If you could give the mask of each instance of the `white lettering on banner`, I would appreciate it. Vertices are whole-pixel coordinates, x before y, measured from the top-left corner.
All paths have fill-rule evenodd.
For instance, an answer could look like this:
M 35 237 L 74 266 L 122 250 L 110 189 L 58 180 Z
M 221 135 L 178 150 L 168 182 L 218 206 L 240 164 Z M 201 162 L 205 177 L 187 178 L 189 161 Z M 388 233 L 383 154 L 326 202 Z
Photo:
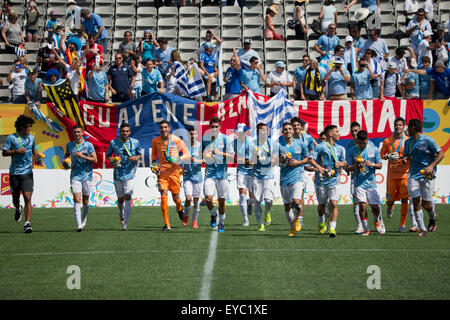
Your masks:
M 106 108 L 106 118 L 104 122 L 103 120 L 103 112 L 104 108 L 103 107 L 99 107 L 99 127 L 108 128 L 110 127 L 110 108 Z
M 135 113 L 135 127 L 139 127 L 140 125 L 140 115 L 142 111 L 143 104 L 141 104 L 140 103 L 139 108 L 138 110 L 135 105 L 132 105 L 133 109 Z
M 217 117 L 218 117 L 223 121 L 225 120 L 225 116 L 226 112 L 224 106 L 225 108 L 225 104 L 223 102 L 218 104 Z
M 121 108 L 119 113 L 118 122 L 118 126 L 120 126 L 120 124 L 124 122 L 128 123 L 128 114 L 126 108 Z
M 92 114 L 89 118 L 91 119 L 89 120 L 87 119 L 88 111 L 86 110 L 93 110 L 94 108 L 94 106 L 86 104 L 83 104 L 83 119 L 86 126 L 94 126 L 94 122 L 95 118 Z
M 168 101 L 166 101 L 165 106 L 166 106 L 167 114 L 167 121 L 171 121 L 170 118 L 172 117 L 174 121 L 174 122 L 178 122 L 178 119 L 176 117 L 176 103 L 172 103 L 172 109 L 170 106 L 170 102 Z
M 229 118 L 237 117 L 237 112 L 233 112 L 233 108 L 234 106 L 233 102 L 230 102 L 229 105 L 230 109 L 229 114 Z
M 337 126 L 341 135 L 342 136 L 346 136 L 350 133 L 351 111 L 351 106 L 349 101 L 333 101 L 332 106 L 332 117 L 331 122 L 332 124 Z M 343 117 L 340 117 L 340 112 L 341 106 L 343 109 Z M 340 124 L 340 120 L 343 119 L 343 123 L 342 127 Z
M 406 112 L 407 100 L 401 100 L 400 103 L 400 117 L 403 117 L 401 118 L 406 119 Z
M 317 130 L 317 134 L 320 134 L 324 129 L 324 101 L 319 101 L 318 104 L 318 119 Z
M 247 109 L 246 98 L 245 96 L 240 96 L 238 100 L 238 114 L 240 114 L 242 109 Z
M 209 121 L 205 121 L 204 119 L 205 119 L 204 113 L 205 109 L 205 104 L 200 104 L 200 123 L 199 125 L 201 126 L 210 124 L 209 123 Z
M 154 100 L 150 103 L 152 103 L 152 107 L 153 121 L 154 123 L 158 123 L 165 119 L 161 117 L 158 117 L 158 114 L 161 113 L 161 110 L 157 108 L 157 104 L 163 105 L 162 104 L 162 100 Z
M 387 122 L 389 121 L 390 129 L 393 133 L 394 127 L 395 113 L 392 101 L 390 100 L 386 100 L 383 104 L 382 110 L 381 111 L 379 123 L 378 125 L 377 132 L 380 133 L 384 132 L 386 127 Z
M 360 100 L 359 99 L 356 103 L 356 121 L 362 125 L 363 125 L 363 120 L 362 122 L 363 116 L 366 126 L 366 130 L 369 134 L 373 132 L 373 100 L 366 100 L 366 109 L 364 106 L 364 101 Z
M 190 111 L 189 113 L 188 109 L 192 109 L 195 110 L 195 105 L 191 104 L 184 104 L 184 108 L 183 119 L 184 124 L 190 126 L 195 126 L 195 122 L 193 121 L 188 120 L 189 117 L 194 118 L 194 116 Z M 195 117 L 196 119 L 196 114 Z
M 298 108 L 299 109 L 301 108 L 303 110 L 307 110 L 308 108 L 308 102 L 306 101 L 294 101 L 294 108 Z

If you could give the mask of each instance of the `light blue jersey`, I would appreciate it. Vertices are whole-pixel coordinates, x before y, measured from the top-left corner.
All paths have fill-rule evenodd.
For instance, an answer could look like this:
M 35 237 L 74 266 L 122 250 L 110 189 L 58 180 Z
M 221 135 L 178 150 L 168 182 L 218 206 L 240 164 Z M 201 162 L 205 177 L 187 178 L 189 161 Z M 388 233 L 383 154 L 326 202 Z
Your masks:
M 184 181 L 190 181 L 193 183 L 197 184 L 203 182 L 203 178 L 201 170 L 201 164 L 189 163 L 183 163 L 184 175 L 183 177 Z M 198 160 L 202 160 L 202 152 L 201 143 L 196 141 L 194 145 L 195 146 L 193 146 L 186 144 L 191 155 L 193 157 Z
M 205 173 L 207 178 L 211 178 L 217 180 L 223 180 L 228 179 L 227 162 L 226 158 L 222 156 L 217 155 L 213 155 L 212 159 L 208 158 L 205 159 L 206 163 L 206 169 Z M 203 146 L 204 151 L 217 149 L 221 152 L 234 153 L 233 147 L 231 142 L 229 138 L 221 133 L 215 139 L 208 135 L 204 135 Z
M 289 153 L 293 159 L 300 161 L 304 160 L 308 155 L 308 150 L 307 145 L 303 143 L 300 139 L 293 139 L 293 143 L 290 145 L 288 145 L 284 137 L 279 141 L 279 151 L 280 157 Z M 289 186 L 293 185 L 297 182 L 301 181 L 301 174 L 303 171 L 303 166 L 290 167 L 288 163 L 282 164 L 280 162 L 280 186 Z
M 93 153 L 95 153 L 94 147 L 91 143 L 87 141 L 83 141 L 79 146 L 74 141 L 70 141 L 72 142 L 67 143 L 66 148 L 67 152 L 71 155 L 72 166 L 70 178 L 74 180 L 81 181 L 91 181 L 93 177 L 93 169 L 92 162 L 80 158 L 74 155 L 77 151 L 82 152 L 84 156 L 89 156 Z
M 110 157 L 114 154 L 114 156 L 120 156 L 121 160 L 120 163 L 120 167 L 114 168 L 114 180 L 118 180 L 121 181 L 134 179 L 136 171 L 137 165 L 137 161 L 130 161 L 129 158 L 131 156 L 137 156 L 142 154 L 140 144 L 138 140 L 133 138 L 129 138 L 124 144 L 120 138 L 116 138 L 110 142 L 106 155 Z
M 335 143 L 332 147 L 329 143 L 325 141 L 317 145 L 311 153 L 310 157 L 316 161 L 316 162 L 325 169 L 335 170 L 335 175 L 329 178 L 321 177 L 320 173 L 316 171 L 314 182 L 316 186 L 321 186 L 331 187 L 337 185 L 339 182 L 339 176 L 337 168 L 335 166 L 336 161 L 340 162 L 345 161 L 345 149 L 341 146 Z
M 244 159 L 251 159 L 250 151 L 251 143 L 251 142 L 247 136 L 244 141 L 242 141 L 238 138 L 234 140 L 234 147 L 235 153 L 237 158 Z M 250 166 L 245 166 L 245 164 L 239 164 L 238 162 L 237 167 L 237 172 L 243 175 L 248 176 L 253 176 L 253 167 L 249 165 Z
M 252 143 L 250 147 L 250 153 L 253 157 L 251 159 L 255 162 L 254 167 L 254 177 L 259 180 L 267 180 L 274 179 L 274 173 L 273 168 L 271 165 L 271 159 L 272 155 L 278 153 L 278 148 L 277 143 L 269 140 L 260 145 L 256 138 Z M 256 158 L 258 154 L 258 159 Z
M 403 155 L 409 157 L 409 176 L 414 179 L 418 180 L 424 177 L 420 172 L 420 170 L 424 169 L 430 165 L 436 158 L 435 155 L 441 151 L 441 148 L 437 144 L 434 139 L 428 136 L 422 134 L 418 140 L 416 141 L 411 137 L 405 141 Z M 433 171 L 436 172 L 436 166 Z
M 359 146 L 356 145 L 350 148 L 347 160 L 348 165 L 354 165 L 356 161 L 357 156 L 361 155 L 364 160 L 368 160 L 374 164 L 378 164 L 382 162 L 379 150 L 373 143 L 369 143 L 364 150 L 360 150 Z M 353 172 L 354 186 L 359 187 L 366 189 L 372 189 L 376 188 L 375 168 L 371 167 L 365 166 L 365 171 L 356 170 Z
M 26 154 L 15 154 L 11 156 L 11 163 L 9 173 L 11 175 L 18 175 L 31 174 L 33 166 L 32 160 L 32 156 L 36 148 L 35 143 L 35 137 L 32 135 L 28 135 L 25 137 L 20 137 L 19 133 L 15 133 L 8 136 L 4 145 L 3 150 L 18 150 L 16 149 L 26 148 Z

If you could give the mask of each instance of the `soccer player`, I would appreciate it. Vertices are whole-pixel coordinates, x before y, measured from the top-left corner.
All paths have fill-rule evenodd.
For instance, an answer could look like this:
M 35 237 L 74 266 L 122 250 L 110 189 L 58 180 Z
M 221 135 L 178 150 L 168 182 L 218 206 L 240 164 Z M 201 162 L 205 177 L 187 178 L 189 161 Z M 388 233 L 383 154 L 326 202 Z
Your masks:
M 160 135 L 152 140 L 152 167 L 158 165 L 160 169 L 157 181 L 158 190 L 161 194 L 161 208 L 164 224 L 162 231 L 170 231 L 169 213 L 168 206 L 168 192 L 172 192 L 172 198 L 175 204 L 180 220 L 183 220 L 184 216 L 184 211 L 181 204 L 180 191 L 180 162 L 184 161 L 190 158 L 190 154 L 184 142 L 178 137 L 170 133 L 171 128 L 170 123 L 166 120 L 164 120 L 159 123 L 160 131 Z
M 251 161 L 254 165 L 254 179 L 253 183 L 254 203 L 254 211 L 258 226 L 258 231 L 265 231 L 265 227 L 262 218 L 262 211 L 261 202 L 264 201 L 264 206 L 265 224 L 270 225 L 272 220 L 271 217 L 270 212 L 274 199 L 273 191 L 275 184 L 273 167 L 278 160 L 278 146 L 268 139 L 269 132 L 266 123 L 257 123 L 257 136 L 255 141 L 253 141 L 250 152 L 251 156 Z
M 291 123 L 294 129 L 294 139 L 300 139 L 302 143 L 307 146 L 308 154 L 310 154 L 317 144 L 313 137 L 309 134 L 305 132 L 306 126 L 306 122 L 302 120 L 298 117 L 291 118 Z M 306 190 L 308 183 L 308 173 L 304 169 L 305 165 L 301 165 L 298 170 L 299 174 L 299 180 L 301 183 L 302 190 Z M 300 232 L 303 225 L 304 196 L 304 192 L 302 192 L 301 197 L 301 209 L 300 214 L 295 222 L 295 226 L 296 232 Z
M 367 220 L 367 202 L 371 208 L 374 218 L 374 223 L 377 230 L 381 235 L 386 232 L 380 208 L 381 200 L 376 185 L 375 170 L 382 169 L 382 162 L 378 148 L 373 143 L 369 143 L 368 133 L 361 129 L 357 134 L 357 145 L 352 147 L 349 151 L 347 159 L 348 166 L 348 170 L 353 171 L 354 187 L 354 194 L 358 203 L 360 215 L 364 230 L 362 233 L 363 236 L 368 236 L 370 232 Z
M 24 233 L 32 233 L 32 228 L 30 224 L 32 209 L 32 197 L 34 185 L 32 168 L 33 168 L 32 156 L 39 157 L 35 144 L 35 137 L 31 134 L 31 129 L 34 123 L 33 119 L 24 115 L 20 115 L 15 122 L 16 133 L 9 135 L 2 150 L 3 157 L 11 157 L 11 163 L 9 171 L 10 185 L 12 193 L 13 204 L 16 209 L 15 216 L 15 222 L 21 222 L 23 210 L 25 213 L 25 218 Z M 20 205 L 20 195 L 22 191 L 25 208 Z
M 364 230 L 362 224 L 359 211 L 359 207 L 354 190 L 354 179 L 353 174 L 354 173 L 349 170 L 348 169 L 348 173 L 350 176 L 350 192 L 352 196 L 353 200 L 353 210 L 354 216 L 357 226 L 357 228 L 354 233 L 357 234 L 362 234 Z M 357 122 L 355 121 L 351 123 L 350 130 L 353 140 L 352 140 L 347 144 L 346 149 L 347 154 L 348 154 L 351 148 L 357 145 L 357 134 L 361 129 L 361 125 Z
M 300 215 L 303 206 L 301 202 L 303 191 L 303 177 L 300 172 L 302 166 L 308 162 L 308 147 L 299 139 L 294 139 L 294 130 L 291 122 L 284 123 L 282 128 L 283 136 L 279 142 L 280 168 L 280 187 L 282 199 L 284 204 L 285 214 L 290 226 L 290 231 L 289 236 L 294 236 L 296 232 L 296 224 Z M 294 213 L 292 212 L 291 203 L 294 203 Z M 301 177 L 299 181 L 299 176 Z
M 210 121 L 210 133 L 204 135 L 203 143 L 204 149 L 203 154 L 206 164 L 204 187 L 204 193 L 207 207 L 211 214 L 211 227 L 216 227 L 217 223 L 217 214 L 214 208 L 213 200 L 215 191 L 217 191 L 217 194 L 219 206 L 219 217 L 218 232 L 223 233 L 225 230 L 224 222 L 226 217 L 225 210 L 225 203 L 226 199 L 229 195 L 228 170 L 227 162 L 232 162 L 234 159 L 234 152 L 232 144 L 228 137 L 220 132 L 221 126 L 221 120 L 217 117 L 213 117 Z
M 119 215 L 122 226 L 122 230 L 126 231 L 128 228 L 128 222 L 131 210 L 131 199 L 134 189 L 134 180 L 138 161 L 142 158 L 142 154 L 140 144 L 138 140 L 130 137 L 131 132 L 129 123 L 122 123 L 120 126 L 119 137 L 111 141 L 106 154 L 107 158 L 114 166 L 114 184 L 118 200 L 117 203 L 119 210 Z
M 97 158 L 94 147 L 90 142 L 84 140 L 83 135 L 84 131 L 80 124 L 76 124 L 73 128 L 73 132 L 74 140 L 66 144 L 66 149 L 65 158 L 71 158 L 71 170 L 70 181 L 74 202 L 74 211 L 77 227 L 77 232 L 81 232 L 86 225 L 89 206 L 89 200 L 91 192 L 91 187 L 93 176 L 93 163 L 97 163 Z M 83 203 L 83 209 L 81 213 L 81 206 Z
M 401 117 L 397 117 L 394 122 L 394 131 L 393 136 L 385 139 L 380 151 L 380 155 L 382 159 L 388 160 L 387 183 L 387 189 L 386 196 L 388 209 L 387 210 L 387 217 L 391 218 L 393 214 L 394 206 L 395 201 L 401 200 L 401 214 L 399 232 L 406 232 L 406 226 L 405 228 L 409 205 L 408 203 L 409 197 L 407 188 L 409 163 L 402 160 L 404 147 L 404 144 L 407 138 L 405 131 L 405 120 Z
M 198 215 L 200 211 L 200 204 L 199 200 L 201 195 L 201 188 L 203 181 L 203 177 L 200 166 L 206 162 L 202 158 L 202 148 L 201 144 L 197 139 L 197 132 L 194 127 L 189 127 L 188 129 L 190 140 L 188 147 L 191 159 L 183 163 L 183 186 L 185 194 L 183 226 L 187 226 L 192 202 L 193 200 L 193 206 L 192 227 L 196 229 L 198 226 Z
M 444 153 L 434 140 L 430 137 L 422 134 L 422 124 L 420 120 L 416 119 L 411 119 L 408 123 L 408 133 L 409 137 L 406 141 L 404 147 L 404 161 L 409 160 L 408 187 L 409 194 L 413 201 L 415 216 L 420 230 L 419 237 L 427 236 L 427 230 L 433 232 L 436 228 L 436 220 L 437 216 L 432 202 L 432 198 L 434 191 L 435 184 L 436 166 L 444 157 Z M 429 213 L 429 220 L 428 229 L 424 226 L 422 207 Z
M 246 135 L 246 129 L 245 124 L 239 123 L 237 129 L 236 128 L 237 137 L 234 141 L 234 148 L 237 161 L 237 186 L 239 190 L 239 205 L 243 219 L 243 226 L 249 226 L 248 214 L 251 214 L 253 198 L 253 168 L 250 164 L 249 160 L 250 156 L 250 145 L 251 143 Z
M 339 195 L 337 191 L 337 186 L 339 183 L 339 171 L 346 166 L 345 157 L 345 149 L 335 143 L 341 138 L 338 128 L 334 125 L 329 125 L 324 130 L 328 140 L 317 145 L 310 156 L 310 162 L 317 170 L 314 181 L 317 192 L 317 197 L 319 204 L 318 208 L 319 222 L 318 229 L 320 234 L 324 234 L 327 230 L 324 216 L 328 200 L 329 201 L 330 219 L 330 224 L 329 237 L 336 237 L 336 226 L 338 214 L 337 204 L 339 199 Z

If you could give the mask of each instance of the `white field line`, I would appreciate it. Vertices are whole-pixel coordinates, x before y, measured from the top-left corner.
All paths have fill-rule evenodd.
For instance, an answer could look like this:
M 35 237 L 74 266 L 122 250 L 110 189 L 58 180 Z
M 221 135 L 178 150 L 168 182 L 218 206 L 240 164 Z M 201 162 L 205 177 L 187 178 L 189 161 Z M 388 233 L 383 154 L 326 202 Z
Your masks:
M 218 231 L 213 231 L 211 235 L 210 244 L 208 253 L 208 257 L 205 263 L 204 267 L 202 283 L 201 289 L 199 295 L 199 300 L 210 300 L 210 292 L 215 260 L 216 259 L 217 245 Z

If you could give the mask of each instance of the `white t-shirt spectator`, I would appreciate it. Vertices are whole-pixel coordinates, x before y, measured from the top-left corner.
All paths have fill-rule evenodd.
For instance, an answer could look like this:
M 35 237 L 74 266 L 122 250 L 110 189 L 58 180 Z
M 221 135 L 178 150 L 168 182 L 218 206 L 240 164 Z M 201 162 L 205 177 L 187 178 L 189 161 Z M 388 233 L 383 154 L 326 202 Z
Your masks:
M 71 66 L 66 66 L 66 71 L 67 73 L 66 78 L 70 80 L 70 84 L 73 92 L 75 95 L 78 95 L 79 91 L 79 86 L 81 74 L 79 74 L 78 75 L 77 70 L 73 70 L 69 67 Z
M 388 59 L 388 65 L 391 63 L 393 63 L 397 65 L 397 69 L 401 75 L 402 73 L 403 75 L 404 70 L 407 69 L 407 62 L 405 57 L 401 58 L 400 60 L 395 57 L 397 56 L 393 56 Z
M 20 96 L 25 94 L 25 83 L 28 77 L 26 72 L 25 69 L 21 69 L 20 73 L 15 71 L 11 73 L 12 85 L 12 95 L 16 96 Z
M 293 82 L 292 77 L 288 71 L 284 70 L 282 74 L 280 74 L 276 71 L 271 71 L 268 77 L 267 80 L 268 83 L 281 82 L 279 83 Z M 287 91 L 287 90 L 286 86 L 275 86 L 270 88 L 272 89 L 270 90 L 272 94 L 277 94 L 281 89 L 282 88 Z
M 423 57 L 429 57 L 431 61 L 431 65 L 433 64 L 433 60 L 432 51 L 427 49 L 430 46 L 427 40 L 423 39 L 419 44 L 417 53 L 418 59 L 418 63 L 420 64 Z
M 424 7 L 423 7 L 425 11 L 428 15 L 428 20 L 431 21 L 433 20 L 434 14 L 434 5 L 433 0 L 428 0 L 424 3 Z
M 401 76 L 397 73 L 395 73 L 391 75 L 389 72 L 385 71 L 381 76 L 384 82 L 384 89 L 383 93 L 384 97 L 395 97 L 396 92 L 397 84 L 401 84 Z
M 419 5 L 417 1 L 415 0 L 405 0 L 404 4 L 403 5 L 403 11 L 405 11 L 409 13 L 411 12 L 415 12 L 419 9 Z

